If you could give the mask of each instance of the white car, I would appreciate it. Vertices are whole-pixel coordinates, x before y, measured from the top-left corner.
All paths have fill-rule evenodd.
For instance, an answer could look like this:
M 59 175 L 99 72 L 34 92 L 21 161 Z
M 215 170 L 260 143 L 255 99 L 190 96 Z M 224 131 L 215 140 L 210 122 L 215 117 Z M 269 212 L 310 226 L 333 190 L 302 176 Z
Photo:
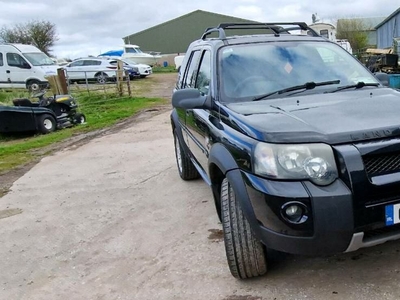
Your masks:
M 66 71 L 68 80 L 73 81 L 86 80 L 91 81 L 95 80 L 99 83 L 103 84 L 110 80 L 110 79 L 115 80 L 117 73 L 116 75 L 117 66 L 112 64 L 110 60 L 88 57 L 90 58 L 81 58 L 74 61 L 64 66 L 64 68 Z
M 136 63 L 133 59 L 129 58 L 125 58 L 121 59 L 126 65 L 133 68 L 133 67 L 137 67 L 141 78 L 145 78 L 147 76 L 151 75 L 153 71 L 151 66 L 144 64 Z

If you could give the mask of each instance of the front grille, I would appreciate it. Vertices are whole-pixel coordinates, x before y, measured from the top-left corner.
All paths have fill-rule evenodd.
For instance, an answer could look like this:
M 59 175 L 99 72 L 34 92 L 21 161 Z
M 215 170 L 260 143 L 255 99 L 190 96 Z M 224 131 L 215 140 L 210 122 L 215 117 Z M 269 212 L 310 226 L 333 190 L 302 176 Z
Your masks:
M 395 154 L 372 155 L 368 155 L 363 157 L 365 168 L 367 173 L 370 177 L 387 174 L 391 173 L 400 172 L 400 153 L 393 153 Z

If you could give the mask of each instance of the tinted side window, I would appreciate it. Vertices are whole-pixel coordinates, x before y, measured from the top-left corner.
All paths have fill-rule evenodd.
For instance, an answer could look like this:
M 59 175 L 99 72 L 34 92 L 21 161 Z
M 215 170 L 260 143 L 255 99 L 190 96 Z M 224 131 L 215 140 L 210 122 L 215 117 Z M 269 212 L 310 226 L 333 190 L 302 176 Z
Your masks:
M 192 54 L 189 64 L 189 66 L 186 72 L 184 77 L 183 84 L 182 88 L 194 88 L 195 86 L 196 74 L 196 70 L 200 56 L 201 52 L 199 51 L 194 51 Z
M 23 67 L 24 65 L 28 65 L 24 58 L 22 58 L 19 54 L 15 53 L 7 53 L 6 56 L 7 60 L 7 64 L 10 66 L 17 67 Z
M 211 77 L 211 56 L 210 51 L 205 51 L 202 58 L 199 70 L 196 81 L 196 83 L 195 87 L 200 90 L 203 94 L 208 94 Z
M 84 61 L 83 65 L 86 66 L 90 66 L 101 65 L 101 61 L 91 60 L 84 60 Z
M 4 54 L 0 53 L 0 66 L 3 66 L 3 55 Z
M 76 61 L 70 64 L 70 67 L 75 67 L 82 66 L 83 65 L 83 61 L 81 59 L 80 61 Z

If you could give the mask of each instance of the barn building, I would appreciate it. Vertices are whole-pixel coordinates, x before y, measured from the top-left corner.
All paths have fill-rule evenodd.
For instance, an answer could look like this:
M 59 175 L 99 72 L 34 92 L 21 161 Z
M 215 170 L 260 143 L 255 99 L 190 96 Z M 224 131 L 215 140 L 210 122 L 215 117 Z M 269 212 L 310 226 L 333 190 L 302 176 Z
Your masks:
M 400 39 L 400 8 L 399 8 L 375 27 L 377 31 L 377 47 L 381 49 L 393 47 L 395 39 L 397 40 Z M 400 43 L 397 41 L 397 50 L 400 54 Z
M 139 32 L 130 35 L 123 38 L 125 44 L 130 44 L 139 45 L 142 51 L 149 52 L 161 52 L 161 54 L 175 54 L 184 53 L 191 42 L 197 39 L 199 39 L 206 28 L 216 26 L 221 23 L 248 22 L 255 23 L 255 21 L 204 11 L 200 10 L 197 10 L 187 14 Z

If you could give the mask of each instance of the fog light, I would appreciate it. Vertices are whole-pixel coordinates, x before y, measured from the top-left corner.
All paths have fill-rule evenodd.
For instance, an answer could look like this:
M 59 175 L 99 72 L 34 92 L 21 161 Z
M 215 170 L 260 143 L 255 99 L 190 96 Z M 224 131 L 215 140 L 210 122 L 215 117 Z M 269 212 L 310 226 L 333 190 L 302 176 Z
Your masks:
M 287 220 L 288 222 L 298 224 L 304 223 L 308 218 L 307 214 L 307 210 L 306 206 L 302 203 L 298 202 L 289 202 L 291 203 L 286 203 L 282 208 L 282 214 L 283 218 Z

